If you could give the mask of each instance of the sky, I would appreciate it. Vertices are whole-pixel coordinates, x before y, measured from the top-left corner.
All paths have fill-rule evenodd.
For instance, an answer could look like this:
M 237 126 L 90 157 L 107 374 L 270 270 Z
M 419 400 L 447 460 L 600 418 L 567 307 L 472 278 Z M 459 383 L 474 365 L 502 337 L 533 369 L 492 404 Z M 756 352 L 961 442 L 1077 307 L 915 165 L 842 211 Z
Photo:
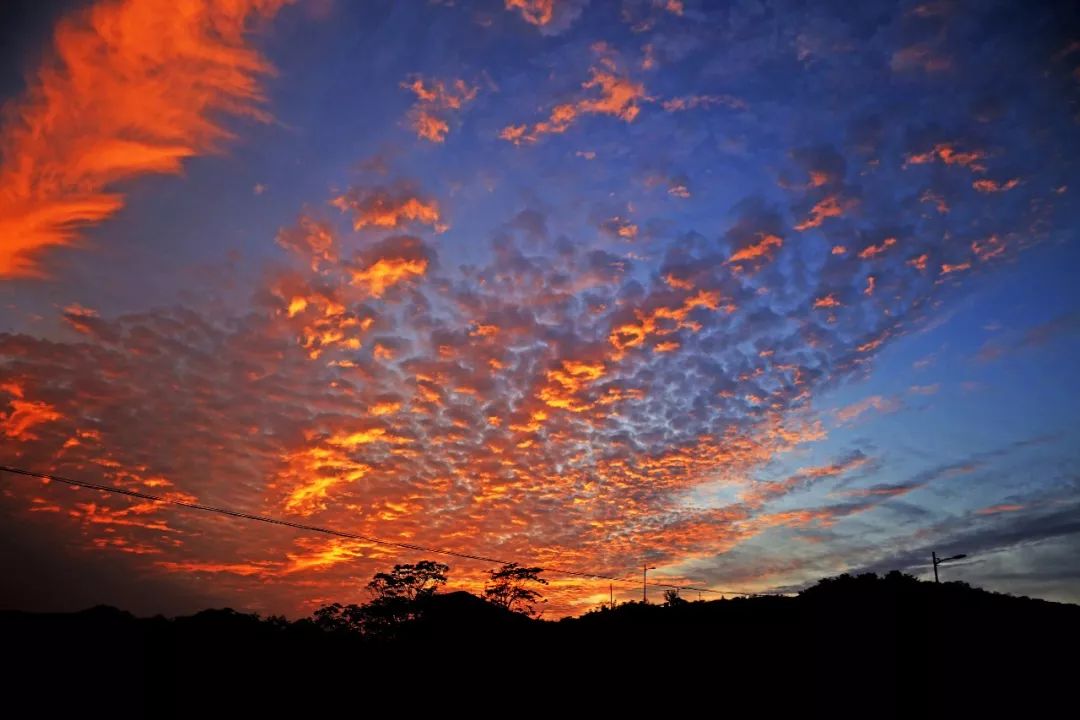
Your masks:
M 729 592 L 791 592 L 838 573 L 899 570 L 930 579 L 930 554 L 967 554 L 941 574 L 997 591 L 1080 603 L 1080 292 L 1076 285 L 1080 136 L 1080 23 L 1070 3 L 600 0 L 296 0 L 15 0 L 0 16 L 0 453 L 6 465 L 414 545 L 631 579 L 612 588 L 619 601 L 639 598 L 642 563 L 657 581 Z M 363 602 L 372 573 L 428 557 L 449 562 L 451 588 L 479 591 L 489 564 L 196 512 L 4 473 L 0 481 L 0 607 L 67 611 L 105 602 L 148 615 L 219 606 L 298 617 L 327 602 Z M 609 581 L 550 574 L 545 617 L 579 614 L 609 599 Z

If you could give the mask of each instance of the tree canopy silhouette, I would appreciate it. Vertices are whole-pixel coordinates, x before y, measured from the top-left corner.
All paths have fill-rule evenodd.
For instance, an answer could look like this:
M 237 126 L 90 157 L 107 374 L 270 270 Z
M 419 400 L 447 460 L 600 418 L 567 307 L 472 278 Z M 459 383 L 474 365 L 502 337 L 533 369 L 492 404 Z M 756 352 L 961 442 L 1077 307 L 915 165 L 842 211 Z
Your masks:
M 421 598 L 435 593 L 438 588 L 447 582 L 448 565 L 429 560 L 423 560 L 413 564 L 396 564 L 390 573 L 376 573 L 367 587 L 373 593 L 376 601 L 392 599 L 414 602 Z
M 448 565 L 429 560 L 423 560 L 413 564 L 396 564 L 390 572 L 376 573 L 367 587 L 374 597 L 360 612 L 362 628 L 366 634 L 374 636 L 393 636 L 402 623 L 416 619 L 422 615 L 424 601 L 434 595 L 438 589 L 447 582 Z
M 424 560 L 414 564 L 397 564 L 391 571 L 376 573 L 366 587 L 373 596 L 370 602 L 363 605 L 334 603 L 320 607 L 312 614 L 311 623 L 325 631 L 354 631 L 373 638 L 388 638 L 396 636 L 399 625 L 422 616 L 425 601 L 447 582 L 448 565 L 428 560 Z
M 528 585 L 547 585 L 548 581 L 539 576 L 543 569 L 539 567 L 526 567 L 514 562 L 506 564 L 495 570 L 489 571 L 489 580 L 485 587 L 483 596 L 487 601 L 511 611 L 534 617 L 538 615 L 534 603 L 543 602 L 541 593 Z
M 672 588 L 665 590 L 664 595 L 665 605 L 670 607 L 685 604 L 687 601 L 681 597 L 677 589 Z

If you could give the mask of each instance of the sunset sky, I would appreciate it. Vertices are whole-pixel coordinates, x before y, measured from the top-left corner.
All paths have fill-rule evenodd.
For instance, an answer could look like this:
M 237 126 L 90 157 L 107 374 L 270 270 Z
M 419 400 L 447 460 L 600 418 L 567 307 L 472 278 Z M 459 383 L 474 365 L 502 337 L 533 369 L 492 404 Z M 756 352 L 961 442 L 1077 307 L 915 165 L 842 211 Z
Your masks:
M 65 0 L 14 0 L 0 12 L 0 464 L 414 544 L 633 579 L 646 561 L 658 581 L 740 592 L 792 591 L 839 572 L 903 570 L 927 579 L 931 552 L 969 555 L 941 573 L 994 590 L 1080 603 L 1080 246 L 1080 25 L 1072 2 L 703 0 Z M 73 610 L 104 602 L 142 613 L 179 613 L 214 605 L 297 617 L 328 601 L 360 602 L 373 572 L 427 557 L 451 564 L 450 587 L 477 590 L 489 565 L 200 513 L 4 474 L 0 476 L 0 607 Z M 608 598 L 608 582 L 551 574 L 546 617 L 583 612 Z M 614 586 L 618 600 L 641 596 L 634 583 Z

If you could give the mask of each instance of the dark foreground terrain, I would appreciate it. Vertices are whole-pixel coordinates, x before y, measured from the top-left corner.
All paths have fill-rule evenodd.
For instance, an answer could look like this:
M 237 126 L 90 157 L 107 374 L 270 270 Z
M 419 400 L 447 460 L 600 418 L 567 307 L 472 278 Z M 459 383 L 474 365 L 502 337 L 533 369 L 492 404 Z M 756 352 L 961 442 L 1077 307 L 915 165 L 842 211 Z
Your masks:
M 71 614 L 0 613 L 0 636 L 8 666 L 3 685 L 6 708 L 32 708 L 6 717 L 183 716 L 258 715 L 445 716 L 507 717 L 545 715 L 577 717 L 589 711 L 633 718 L 646 714 L 710 716 L 772 715 L 887 717 L 972 716 L 1075 717 L 1074 689 L 1080 684 L 1080 607 L 990 593 L 957 583 L 931 584 L 894 573 L 884 578 L 867 575 L 826 580 L 795 597 L 767 597 L 660 605 L 629 604 L 557 622 L 539 621 L 508 612 L 465 593 L 438 594 L 426 599 L 419 618 L 399 625 L 390 637 L 369 637 L 347 630 L 328 630 L 310 619 L 292 622 L 223 610 L 208 610 L 189 617 L 141 619 L 107 606 Z

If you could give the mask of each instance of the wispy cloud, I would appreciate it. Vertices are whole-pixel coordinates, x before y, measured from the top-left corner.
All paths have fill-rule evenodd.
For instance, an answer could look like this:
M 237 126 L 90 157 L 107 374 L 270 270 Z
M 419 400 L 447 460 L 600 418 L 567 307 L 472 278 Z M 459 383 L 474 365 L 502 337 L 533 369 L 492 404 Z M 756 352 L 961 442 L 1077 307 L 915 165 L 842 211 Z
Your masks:
M 52 52 L 30 81 L 24 96 L 12 105 L 0 132 L 0 154 L 5 158 L 0 174 L 0 227 L 0 278 L 45 274 L 40 258 L 45 249 L 77 243 L 80 227 L 95 224 L 117 213 L 125 202 L 117 182 L 148 174 L 178 174 L 185 159 L 219 150 L 230 134 L 217 119 L 221 114 L 239 115 L 261 121 L 268 119 L 259 82 L 273 69 L 246 40 L 251 21 L 273 16 L 286 0 L 242 0 L 225 4 L 199 0 L 180 6 L 165 0 L 117 2 L 100 2 L 65 17 L 55 31 Z

